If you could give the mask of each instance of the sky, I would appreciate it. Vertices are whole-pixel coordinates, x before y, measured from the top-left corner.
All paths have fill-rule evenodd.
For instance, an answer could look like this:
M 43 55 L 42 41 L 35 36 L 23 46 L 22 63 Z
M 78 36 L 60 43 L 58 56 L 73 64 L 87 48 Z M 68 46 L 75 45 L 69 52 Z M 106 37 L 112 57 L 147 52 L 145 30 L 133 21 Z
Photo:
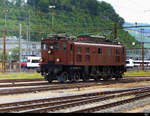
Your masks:
M 100 1 L 104 1 L 111 4 L 115 10 L 117 14 L 119 14 L 120 17 L 124 18 L 124 19 L 126 22 L 135 23 L 135 22 L 140 23 L 146 23 L 150 24 L 150 0 L 98 0 Z

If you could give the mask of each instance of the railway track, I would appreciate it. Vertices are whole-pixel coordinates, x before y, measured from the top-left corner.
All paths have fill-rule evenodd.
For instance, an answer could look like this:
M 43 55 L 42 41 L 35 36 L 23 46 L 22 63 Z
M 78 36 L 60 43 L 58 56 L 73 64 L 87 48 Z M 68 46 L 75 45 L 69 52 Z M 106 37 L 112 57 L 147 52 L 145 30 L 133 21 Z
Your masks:
M 22 88 L 13 88 L 9 89 L 11 88 L 4 89 L 0 89 L 0 96 L 7 95 L 21 94 L 24 93 L 30 93 L 34 92 L 32 93 L 44 91 L 54 90 L 67 89 L 71 89 L 75 88 L 79 89 L 81 88 L 95 86 L 99 84 L 95 83 L 83 83 L 85 84 L 81 83 L 82 84 L 78 83 L 80 84 L 68 84 L 70 85 L 66 84 L 56 85 L 50 86 L 52 85 L 48 86 L 50 85 L 42 87 L 39 87 L 35 86 L 37 87 Z
M 136 97 L 133 97 L 129 99 L 124 100 L 115 102 L 114 103 L 110 103 L 103 105 L 86 109 L 76 110 L 78 111 L 73 111 L 72 113 L 88 112 L 92 112 L 97 111 L 100 109 L 108 108 L 123 104 L 123 103 L 127 103 L 130 102 L 150 96 L 149 91 L 150 93 L 150 87 L 143 87 L 139 88 L 136 88 L 128 89 L 113 91 L 108 91 L 92 93 L 83 94 L 79 95 L 69 96 L 63 97 L 42 99 L 26 101 L 16 102 L 10 103 L 0 104 L 0 113 L 10 112 L 25 113 L 40 113 L 53 112 L 59 110 L 83 105 L 92 103 L 116 98 L 126 96 L 134 95 Z
M 50 84 L 47 82 L 43 80 L 45 79 L 7 79 L 3 80 L 0 80 L 0 88 L 9 87 L 18 87 L 29 86 L 33 86 L 48 85 L 54 85 L 59 84 L 57 85 L 61 84 L 60 85 L 62 84 L 58 82 L 54 82 Z M 105 85 L 109 84 L 124 83 L 140 82 L 141 81 L 150 81 L 150 78 L 130 78 L 129 76 L 126 78 L 121 79 L 123 80 L 117 80 L 119 81 L 114 80 L 102 81 L 102 80 L 96 83 L 100 83 Z M 91 80 L 88 82 L 83 82 L 86 83 L 93 83 L 95 82 Z M 78 84 L 83 83 L 81 80 L 80 82 L 76 83 Z M 66 83 L 69 84 L 73 84 L 71 83 Z M 132 75 L 131 77 L 133 77 Z M 8 84 L 5 84 L 6 83 Z
M 49 83 L 45 82 L 35 82 L 33 83 L 22 83 L 8 84 L 0 84 L 0 88 L 14 87 L 19 87 L 32 86 L 36 86 L 45 85 L 49 85 Z
M 36 81 L 43 81 L 45 80 L 41 78 L 39 79 L 0 79 L 0 83 L 10 83 L 23 82 L 30 82 L 33 81 L 31 82 Z
M 38 78 L 40 79 L 34 78 L 36 79 L 0 79 L 0 83 L 11 83 L 24 82 L 28 82 L 41 81 L 46 81 L 42 78 Z M 136 76 L 124 76 L 124 79 L 128 78 L 141 77 L 145 77 L 146 80 L 146 77 L 149 77 L 150 79 L 150 76 L 143 76 L 138 75 Z
M 10 95 L 26 93 L 31 93 L 45 91 L 53 90 L 64 89 L 71 89 L 75 88 L 79 89 L 81 88 L 95 86 L 108 85 L 120 83 L 128 83 L 144 81 L 150 81 L 150 78 L 141 78 L 143 79 L 135 78 L 136 79 L 123 78 L 123 79 L 118 81 L 112 80 L 106 82 L 102 81 L 96 82 L 92 81 L 88 82 L 84 83 L 86 82 L 73 83 L 61 84 L 57 82 L 55 82 L 51 84 L 50 84 L 46 82 L 41 82 L 44 80 L 42 79 L 22 79 L 0 80 L 0 83 L 5 82 L 3 83 L 9 82 L 13 84 L 0 84 L 0 96 L 6 95 Z M 24 87 L 22 88 L 3 88 L 5 87 Z M 29 89 L 29 87 L 27 88 L 24 86 L 31 86 Z M 23 83 L 25 82 L 30 82 L 28 83 Z M 31 87 L 34 86 L 36 87 Z M 41 87 L 42 86 L 44 87 Z
M 70 113 L 89 113 L 102 110 L 113 107 L 125 104 L 136 101 L 137 100 L 142 99 L 146 97 L 150 97 L 150 93 L 148 92 L 146 93 L 144 93 L 140 95 L 133 98 L 130 98 L 128 99 L 115 102 L 102 105 L 90 108 L 79 110 L 72 112 Z

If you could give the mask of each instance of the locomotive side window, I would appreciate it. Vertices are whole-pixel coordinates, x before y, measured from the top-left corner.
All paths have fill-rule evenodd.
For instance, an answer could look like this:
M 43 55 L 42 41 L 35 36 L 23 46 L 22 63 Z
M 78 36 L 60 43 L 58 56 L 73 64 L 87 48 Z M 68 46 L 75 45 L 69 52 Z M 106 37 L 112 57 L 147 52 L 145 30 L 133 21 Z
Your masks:
M 58 52 L 60 49 L 60 43 L 59 42 L 55 44 L 57 45 L 55 47 Z
M 90 53 L 90 48 L 86 48 L 86 53 Z
M 88 55 L 86 55 L 85 61 L 88 62 L 90 62 L 90 56 Z
M 72 54 L 73 50 L 73 45 L 71 43 L 70 47 L 70 51 Z
M 81 55 L 77 55 L 77 62 L 81 62 L 82 60 L 82 56 Z
M 126 53 L 125 52 L 124 48 L 122 48 L 122 54 Z
M 77 53 L 81 53 L 81 47 L 78 47 L 77 51 L 79 52 Z
M 98 48 L 98 54 L 102 54 L 102 48 Z
M 108 50 L 108 56 L 111 56 L 112 54 L 112 49 L 110 47 Z
M 42 44 L 42 49 L 45 50 L 47 49 L 47 45 L 46 44 Z
M 116 55 L 120 55 L 120 50 L 118 49 L 116 49 Z

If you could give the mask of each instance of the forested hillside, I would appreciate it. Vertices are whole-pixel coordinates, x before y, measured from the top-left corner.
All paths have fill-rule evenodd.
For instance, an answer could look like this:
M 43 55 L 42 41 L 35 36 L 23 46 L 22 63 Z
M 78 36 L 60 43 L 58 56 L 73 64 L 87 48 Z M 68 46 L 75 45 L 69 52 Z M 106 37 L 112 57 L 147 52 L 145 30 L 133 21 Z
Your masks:
M 23 0 L 1 0 L 0 3 L 0 10 L 1 8 L 0 17 L 0 28 L 1 30 L 5 28 L 9 31 L 7 31 L 7 36 L 11 35 L 12 36 L 18 36 L 19 26 L 19 24 L 22 24 L 22 30 L 23 38 L 26 39 L 30 36 L 31 40 L 41 40 L 42 37 L 47 36 L 47 34 L 52 33 L 65 33 L 69 35 L 87 34 L 104 35 L 108 38 L 113 39 L 113 29 L 114 23 L 117 23 L 119 28 L 124 24 L 124 20 L 117 14 L 111 5 L 105 2 L 100 2 L 96 0 L 29 0 L 26 2 Z M 136 40 L 123 30 L 119 29 L 118 32 L 119 41 L 124 44 L 129 48 L 133 47 L 131 43 Z M 55 6 L 55 8 L 49 8 L 49 6 Z

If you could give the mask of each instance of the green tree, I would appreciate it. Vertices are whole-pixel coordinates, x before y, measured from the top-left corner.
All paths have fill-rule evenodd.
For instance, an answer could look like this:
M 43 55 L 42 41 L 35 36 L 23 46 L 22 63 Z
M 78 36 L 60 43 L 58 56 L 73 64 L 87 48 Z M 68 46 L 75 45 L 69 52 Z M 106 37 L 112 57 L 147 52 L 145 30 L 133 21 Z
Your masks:
M 3 52 L 0 52 L 0 61 L 3 61 Z M 5 58 L 5 62 L 9 61 L 8 60 L 8 53 L 6 53 Z
M 16 0 L 16 6 L 19 7 L 20 7 L 25 3 L 24 0 Z
M 108 36 L 106 37 L 111 37 L 113 38 L 111 34 L 109 33 L 113 32 L 113 29 L 114 23 L 118 23 L 120 28 L 123 24 L 125 20 L 119 16 L 111 5 L 105 2 L 101 2 L 97 0 L 28 0 L 26 5 L 23 0 L 11 0 L 11 2 L 8 2 L 8 0 L 0 0 L 0 9 L 5 9 L 7 8 L 9 12 L 7 14 L 7 30 L 11 30 L 7 32 L 7 36 L 17 36 L 17 38 L 19 34 L 18 32 L 19 28 L 18 24 L 22 24 L 22 35 L 25 40 L 27 37 L 27 26 L 29 23 L 29 19 L 30 19 L 30 40 L 36 41 L 41 39 L 42 38 L 47 36 L 47 34 L 52 33 L 54 34 L 59 33 L 64 33 L 75 36 L 81 34 L 91 33 L 92 34 L 104 34 Z M 127 43 L 132 43 L 133 39 L 135 41 L 130 35 L 123 30 L 122 31 L 118 31 L 119 38 L 121 38 L 118 40 L 130 47 L 130 46 L 131 45 Z M 5 16 L 4 12 L 0 12 L 0 30 L 2 30 L 4 26 L 5 22 Z M 53 19 L 54 17 L 53 24 L 54 29 L 53 31 L 51 30 L 52 20 L 51 22 L 52 16 L 52 9 L 47 8 L 50 5 L 55 5 L 56 7 L 57 8 L 53 9 L 54 14 Z M 108 30 L 106 31 L 107 28 L 112 28 L 112 31 Z M 29 18 L 29 14 L 30 14 L 30 18 Z
M 117 15 L 113 7 L 109 4 L 103 1 L 101 3 L 100 1 L 99 8 L 100 14 L 102 17 L 103 18 L 106 20 L 112 19 L 111 20 L 113 21 L 120 24 L 122 26 L 124 23 L 124 19 L 120 17 L 119 17 L 118 13 Z
M 12 59 L 18 61 L 19 59 L 19 47 L 17 47 L 12 50 L 12 56 L 11 54 Z
M 28 4 L 32 6 L 33 7 L 37 7 L 39 3 L 40 0 L 28 0 L 27 3 Z

